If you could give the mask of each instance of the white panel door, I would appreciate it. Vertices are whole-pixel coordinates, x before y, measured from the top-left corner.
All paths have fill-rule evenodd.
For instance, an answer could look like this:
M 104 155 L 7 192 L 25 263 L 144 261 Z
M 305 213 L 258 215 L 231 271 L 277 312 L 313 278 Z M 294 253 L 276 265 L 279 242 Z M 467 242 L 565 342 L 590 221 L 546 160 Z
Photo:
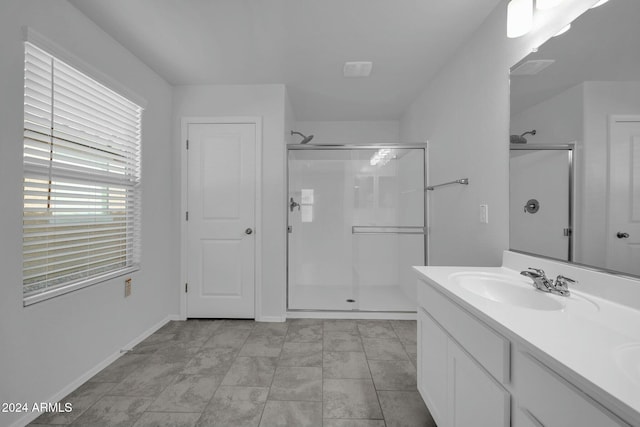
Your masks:
M 614 117 L 611 122 L 609 147 L 610 153 L 609 188 L 609 218 L 607 242 L 607 268 L 631 274 L 640 275 L 640 116 L 638 117 Z
M 187 317 L 218 318 L 254 318 L 255 268 L 255 246 L 256 124 L 215 124 L 188 124 L 189 149 L 188 154 L 188 272 Z

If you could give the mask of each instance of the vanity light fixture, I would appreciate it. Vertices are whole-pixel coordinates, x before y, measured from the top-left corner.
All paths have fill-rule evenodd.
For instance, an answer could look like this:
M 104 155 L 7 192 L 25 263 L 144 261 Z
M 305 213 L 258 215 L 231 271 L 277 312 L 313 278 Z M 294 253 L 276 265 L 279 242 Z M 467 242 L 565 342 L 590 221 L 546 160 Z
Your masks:
M 536 9 L 540 10 L 544 10 L 553 8 L 557 6 L 563 2 L 563 0 L 536 0 Z
M 601 0 L 599 1 L 590 8 L 593 9 L 603 5 L 609 1 L 610 0 Z
M 510 38 L 517 38 L 529 32 L 533 25 L 533 0 L 510 0 L 507 7 L 507 36 Z
M 556 37 L 561 35 L 567 32 L 571 28 L 571 24 L 568 24 L 568 25 L 564 27 L 557 33 L 552 37 Z

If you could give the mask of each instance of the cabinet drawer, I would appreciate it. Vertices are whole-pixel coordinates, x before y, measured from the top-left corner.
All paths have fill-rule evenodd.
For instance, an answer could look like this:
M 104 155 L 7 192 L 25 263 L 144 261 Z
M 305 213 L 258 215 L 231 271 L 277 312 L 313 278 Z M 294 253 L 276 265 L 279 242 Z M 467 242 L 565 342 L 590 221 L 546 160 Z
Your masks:
M 510 364 L 509 352 L 510 344 L 507 339 L 486 325 L 423 281 L 418 281 L 418 304 L 422 307 L 465 349 L 495 378 L 503 383 L 509 382 Z
M 548 427 L 559 426 L 603 427 L 624 426 L 628 425 L 600 405 L 526 353 L 515 351 L 513 363 L 513 382 L 518 398 L 517 405 L 524 414 L 528 414 L 540 424 Z M 516 427 L 527 424 L 517 422 Z

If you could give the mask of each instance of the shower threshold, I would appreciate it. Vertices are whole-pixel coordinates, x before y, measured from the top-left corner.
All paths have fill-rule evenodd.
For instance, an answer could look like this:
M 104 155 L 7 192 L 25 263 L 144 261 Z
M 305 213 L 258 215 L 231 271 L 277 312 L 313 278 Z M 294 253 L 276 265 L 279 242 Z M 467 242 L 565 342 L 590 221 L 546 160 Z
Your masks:
M 289 303 L 289 310 L 345 311 L 394 312 L 416 312 L 416 302 L 407 296 L 399 286 L 364 286 L 355 290 L 350 286 L 300 285 L 290 288 Z
M 394 312 L 356 311 L 302 310 L 290 310 L 285 314 L 288 319 L 302 318 L 323 319 L 339 319 L 362 320 L 417 320 L 417 314 L 415 311 L 411 312 Z

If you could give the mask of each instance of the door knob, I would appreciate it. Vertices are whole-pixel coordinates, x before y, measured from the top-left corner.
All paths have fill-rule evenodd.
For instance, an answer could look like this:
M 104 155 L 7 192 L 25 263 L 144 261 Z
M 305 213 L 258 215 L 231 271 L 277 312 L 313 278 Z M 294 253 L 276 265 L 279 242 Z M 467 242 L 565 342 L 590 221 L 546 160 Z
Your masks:
M 617 232 L 616 237 L 617 235 L 617 238 L 621 239 L 625 238 L 629 238 L 629 233 L 623 232 Z
M 252 228 L 248 228 L 245 230 L 245 234 L 250 235 L 253 233 L 253 232 Z

